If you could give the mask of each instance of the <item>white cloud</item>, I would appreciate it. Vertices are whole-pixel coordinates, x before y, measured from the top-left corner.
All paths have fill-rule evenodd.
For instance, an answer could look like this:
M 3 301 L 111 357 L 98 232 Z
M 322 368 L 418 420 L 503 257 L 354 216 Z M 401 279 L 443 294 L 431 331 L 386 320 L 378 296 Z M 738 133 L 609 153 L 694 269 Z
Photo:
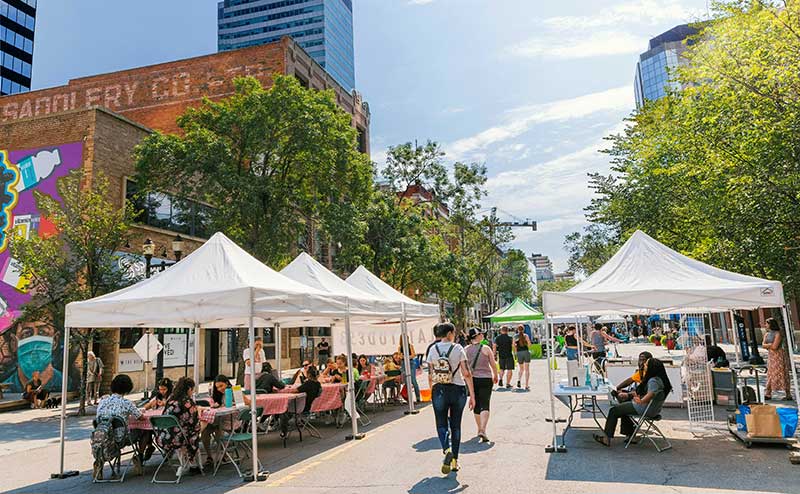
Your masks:
M 446 147 L 447 152 L 450 157 L 456 159 L 463 159 L 467 154 L 471 157 L 490 146 L 515 138 L 527 132 L 535 125 L 550 122 L 583 118 L 599 112 L 610 111 L 624 111 L 633 108 L 633 97 L 631 88 L 627 86 L 621 87 L 568 99 L 520 107 L 507 112 L 506 122 L 482 131 L 472 136 L 457 140 Z
M 559 16 L 547 18 L 541 22 L 546 26 L 558 30 L 579 30 L 612 27 L 629 24 L 640 24 L 653 25 L 674 22 L 689 22 L 698 18 L 702 12 L 688 8 L 681 0 L 634 0 L 616 4 L 608 8 L 598 10 L 597 14 L 580 16 Z
M 627 32 L 611 31 L 601 31 L 588 34 L 577 34 L 573 36 L 548 36 L 532 38 L 509 48 L 510 53 L 517 56 L 535 58 L 558 59 L 576 59 L 632 53 L 637 53 L 643 51 L 647 45 L 647 39 Z

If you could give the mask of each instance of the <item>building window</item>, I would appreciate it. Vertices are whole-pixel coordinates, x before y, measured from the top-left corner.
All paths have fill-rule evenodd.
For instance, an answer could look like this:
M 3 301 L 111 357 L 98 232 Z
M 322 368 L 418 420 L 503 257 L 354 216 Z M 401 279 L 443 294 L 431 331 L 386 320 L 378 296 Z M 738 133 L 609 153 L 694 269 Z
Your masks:
M 141 193 L 133 180 L 127 179 L 126 184 L 126 200 L 132 203 L 136 213 L 135 221 L 142 224 L 207 239 L 211 234 L 211 219 L 214 209 L 209 206 L 191 200 L 179 198 L 167 193 L 159 192 Z
M 134 346 L 141 337 L 143 333 L 143 328 L 120 328 L 120 341 L 119 345 L 120 349 L 129 349 L 134 347 Z

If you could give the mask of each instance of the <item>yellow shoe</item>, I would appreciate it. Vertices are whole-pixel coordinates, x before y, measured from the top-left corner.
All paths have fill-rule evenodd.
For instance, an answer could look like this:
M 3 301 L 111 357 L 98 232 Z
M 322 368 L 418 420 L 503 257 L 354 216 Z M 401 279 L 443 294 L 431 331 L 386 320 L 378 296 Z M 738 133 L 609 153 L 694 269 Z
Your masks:
M 444 460 L 441 469 L 442 474 L 446 475 L 450 473 L 453 460 L 453 456 L 451 450 L 447 449 L 445 452 Z
M 453 472 L 458 472 L 460 468 L 457 459 L 453 458 L 451 462 L 450 469 Z

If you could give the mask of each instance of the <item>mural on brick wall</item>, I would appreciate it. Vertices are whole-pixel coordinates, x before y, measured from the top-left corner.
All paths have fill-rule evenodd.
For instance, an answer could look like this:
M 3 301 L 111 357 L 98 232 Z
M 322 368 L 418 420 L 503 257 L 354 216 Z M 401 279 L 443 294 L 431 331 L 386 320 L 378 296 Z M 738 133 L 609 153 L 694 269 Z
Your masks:
M 62 368 L 63 334 L 45 323 L 28 322 L 24 323 L 14 322 L 20 313 L 21 307 L 31 298 L 26 289 L 26 281 L 20 274 L 20 264 L 9 255 L 8 240 L 13 230 L 29 238 L 32 234 L 44 237 L 55 234 L 55 226 L 45 218 L 41 217 L 36 207 L 33 191 L 37 190 L 60 200 L 57 191 L 57 181 L 82 165 L 82 142 L 61 145 L 25 150 L 0 151 L 0 382 L 8 386 L 7 392 L 22 393 L 34 372 L 38 372 L 44 388 L 53 391 L 61 390 Z

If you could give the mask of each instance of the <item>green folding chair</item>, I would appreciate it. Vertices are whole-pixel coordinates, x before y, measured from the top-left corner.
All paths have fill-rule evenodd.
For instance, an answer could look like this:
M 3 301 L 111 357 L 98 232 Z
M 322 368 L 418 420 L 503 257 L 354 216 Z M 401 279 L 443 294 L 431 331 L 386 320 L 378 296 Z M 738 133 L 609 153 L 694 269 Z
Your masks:
M 155 472 L 151 481 L 153 483 L 170 483 L 179 484 L 183 473 L 189 466 L 183 464 L 179 454 L 178 461 L 175 472 L 176 477 L 175 480 L 159 480 L 158 475 L 161 469 L 165 465 L 169 465 L 177 450 L 169 445 L 162 445 L 156 438 L 153 442 L 162 455 L 162 460 Z M 175 434 L 174 429 L 177 429 L 177 434 L 183 437 L 184 441 L 188 441 L 188 436 L 175 416 L 170 415 L 151 416 L 149 419 L 153 429 L 154 438 L 158 437 L 160 431 L 165 431 L 170 430 L 170 434 Z M 202 464 L 200 467 L 202 473 Z
M 241 410 L 238 417 L 238 421 L 241 425 L 242 432 L 230 431 L 222 438 L 222 453 L 215 466 L 214 477 L 225 460 L 233 464 L 239 476 L 244 477 L 242 470 L 244 466 L 241 462 L 246 459 L 252 459 L 253 455 L 252 446 L 252 432 L 247 432 L 251 422 L 251 411 L 249 407 Z M 263 407 L 256 407 L 256 418 L 260 417 L 263 412 Z M 259 473 L 263 471 L 263 467 L 259 459 L 258 461 Z

